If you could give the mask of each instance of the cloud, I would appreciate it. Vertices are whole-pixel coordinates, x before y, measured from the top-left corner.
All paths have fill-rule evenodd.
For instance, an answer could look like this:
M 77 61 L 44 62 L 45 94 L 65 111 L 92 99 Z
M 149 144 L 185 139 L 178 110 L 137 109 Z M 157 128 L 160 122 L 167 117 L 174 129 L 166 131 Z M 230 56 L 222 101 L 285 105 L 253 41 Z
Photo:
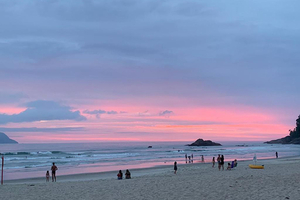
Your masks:
M 116 111 L 111 110 L 113 111 L 107 111 L 107 114 L 118 114 L 118 112 Z
M 84 110 L 83 113 L 91 115 L 95 115 L 97 118 L 101 118 L 100 117 L 101 114 L 105 114 L 107 112 L 103 110 L 98 109 L 100 110 L 95 110 L 91 111 L 87 110 Z
M 0 114 L 0 124 L 14 123 L 31 122 L 45 120 L 69 120 L 82 121 L 87 119 L 85 117 L 81 115 L 79 111 L 71 111 L 71 107 L 62 105 L 56 102 L 52 101 L 38 100 L 39 101 L 35 101 L 24 104 L 27 108 L 26 110 L 17 114 L 10 115 L 4 114 Z
M 295 28 L 300 14 L 293 7 L 299 7 L 300 0 L 289 4 L 283 4 L 278 1 L 267 0 L 262 3 L 258 0 L 248 1 L 236 1 L 234 7 L 225 2 L 186 0 L 164 0 L 96 1 L 92 0 L 38 1 L 31 0 L 21 1 L 5 0 L 0 3 L 0 21 L 2 25 L 0 45 L 0 84 L 11 90 L 21 85 L 23 91 L 31 97 L 41 95 L 55 96 L 59 99 L 80 99 L 88 101 L 92 99 L 132 99 L 136 97 L 145 98 L 163 96 L 192 99 L 200 105 L 218 105 L 239 104 L 282 107 L 284 109 L 297 107 L 300 95 L 298 91 L 299 69 L 299 29 Z M 151 102 L 161 103 L 160 99 Z M 22 23 L 27 21 L 32 23 Z
M 56 132 L 73 131 L 81 131 L 86 129 L 83 127 L 71 127 L 53 128 L 39 128 L 35 127 L 23 128 L 12 128 L 0 127 L 0 132 Z
M 0 104 L 4 104 L 11 103 L 19 102 L 22 99 L 27 98 L 29 97 L 21 92 L 15 92 L 17 93 L 10 92 L 0 91 Z
M 118 112 L 116 111 L 111 110 L 113 111 L 107 111 L 99 109 L 99 110 L 88 111 L 90 110 L 84 110 L 83 113 L 91 115 L 96 115 L 97 118 L 100 118 L 100 115 L 103 114 L 118 114 Z
M 168 117 L 175 114 L 174 113 L 173 111 L 166 110 L 161 112 L 160 111 L 159 116 L 164 116 Z
M 83 113 L 92 115 L 103 114 L 107 112 L 103 110 L 98 109 L 100 110 L 95 110 L 91 111 L 87 110 L 84 110 Z
M 147 110 L 143 112 L 139 112 L 138 115 L 139 116 L 143 117 L 146 116 L 150 116 L 151 114 L 147 111 L 149 110 Z

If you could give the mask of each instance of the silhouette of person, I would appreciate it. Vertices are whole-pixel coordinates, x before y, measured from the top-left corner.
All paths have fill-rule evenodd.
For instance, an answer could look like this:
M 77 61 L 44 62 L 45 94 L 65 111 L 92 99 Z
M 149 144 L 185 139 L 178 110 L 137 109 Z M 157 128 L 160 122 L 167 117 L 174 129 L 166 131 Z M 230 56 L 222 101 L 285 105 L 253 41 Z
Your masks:
M 54 162 L 53 163 L 53 164 L 51 168 L 52 174 L 52 182 L 56 182 L 56 172 L 58 169 Z

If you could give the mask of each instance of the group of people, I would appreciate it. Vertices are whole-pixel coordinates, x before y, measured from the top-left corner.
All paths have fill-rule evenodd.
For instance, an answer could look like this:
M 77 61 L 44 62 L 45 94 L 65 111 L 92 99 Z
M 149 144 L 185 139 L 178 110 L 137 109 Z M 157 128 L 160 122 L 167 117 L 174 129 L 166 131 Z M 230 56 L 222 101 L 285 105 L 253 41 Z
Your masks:
M 58 169 L 58 168 L 55 164 L 54 162 L 51 168 L 52 174 L 52 182 L 56 182 L 56 172 Z M 46 182 L 49 182 L 50 176 L 49 171 L 47 171 L 46 174 Z
M 224 170 L 224 155 L 220 155 L 220 153 L 217 158 L 219 172 L 221 169 Z M 51 168 L 52 174 L 52 182 L 56 182 L 56 172 L 58 169 L 54 162 Z M 228 163 L 227 171 L 228 170 L 237 166 L 237 162 L 236 158 L 233 162 L 232 160 L 232 164 Z M 185 154 L 186 162 L 187 164 L 187 160 L 189 157 L 189 163 L 193 162 L 193 154 L 190 155 L 192 156 L 187 156 L 187 154 Z M 118 180 L 122 180 L 123 179 L 123 175 L 122 170 L 119 170 L 119 172 L 117 175 Z M 127 168 L 125 175 L 125 179 L 131 179 L 131 174 Z M 46 182 L 49 182 L 50 176 L 49 171 L 47 171 L 46 174 Z M 177 172 L 177 163 L 175 160 L 174 165 L 174 174 L 178 173 Z M 212 167 L 215 167 L 215 157 L 213 157 L 212 162 Z M 204 156 L 202 155 L 201 157 L 201 161 L 204 162 Z M 277 157 L 278 153 L 276 156 Z
M 189 163 L 193 163 L 193 155 L 192 153 L 189 157 L 186 153 L 185 156 L 186 164 L 189 160 Z
M 118 180 L 122 180 L 123 179 L 123 175 L 122 170 L 119 170 L 119 173 L 117 174 Z M 125 175 L 126 180 L 127 179 L 131 179 L 131 174 L 127 168 Z
M 186 153 L 185 156 L 186 163 L 190 162 L 188 163 L 193 163 L 193 159 L 194 157 L 192 153 L 189 157 Z M 201 155 L 201 162 L 204 162 L 204 155 Z
M 224 169 L 224 155 L 221 155 L 219 153 L 217 159 L 219 172 L 221 169 L 221 167 L 223 171 Z M 233 168 L 237 166 L 237 162 L 236 158 L 233 162 L 232 160 L 232 163 L 228 163 L 227 170 L 231 170 Z M 213 157 L 212 162 L 212 167 L 215 167 L 215 157 Z

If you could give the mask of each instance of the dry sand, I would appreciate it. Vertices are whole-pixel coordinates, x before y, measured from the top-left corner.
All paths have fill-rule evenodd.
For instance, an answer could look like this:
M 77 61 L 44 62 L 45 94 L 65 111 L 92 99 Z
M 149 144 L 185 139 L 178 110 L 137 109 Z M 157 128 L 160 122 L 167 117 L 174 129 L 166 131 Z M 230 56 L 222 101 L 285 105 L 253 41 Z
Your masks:
M 116 177 L 117 172 L 113 172 L 92 174 L 86 174 L 58 177 L 58 182 L 54 183 L 50 182 L 45 184 L 44 179 L 31 179 L 6 182 L 3 186 L 0 186 L 0 199 L 6 200 L 23 199 L 21 200 L 64 199 L 68 200 L 81 199 L 140 199 L 151 199 L 156 200 L 173 199 L 201 199 L 206 200 L 210 199 L 214 200 L 237 199 L 241 200 L 266 199 L 274 200 L 279 199 L 291 199 L 296 200 L 300 199 L 300 158 L 288 158 L 268 160 L 259 160 L 258 163 L 265 165 L 265 169 L 250 169 L 247 164 L 252 164 L 252 161 L 244 161 L 238 163 L 238 167 L 230 171 L 220 171 L 216 168 L 212 168 L 210 163 L 203 163 L 178 165 L 178 172 L 175 176 L 173 172 L 173 166 L 134 170 L 130 170 L 133 178 L 129 180 L 117 180 Z

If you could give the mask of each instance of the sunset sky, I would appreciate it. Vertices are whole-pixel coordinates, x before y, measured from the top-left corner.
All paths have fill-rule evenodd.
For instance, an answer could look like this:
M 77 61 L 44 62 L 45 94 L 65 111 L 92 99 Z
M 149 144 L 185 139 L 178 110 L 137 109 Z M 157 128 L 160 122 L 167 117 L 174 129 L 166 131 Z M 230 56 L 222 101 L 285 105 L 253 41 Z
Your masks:
M 300 70 L 300 1 L 258 0 L 204 1 L 196 0 L 47 0 L 0 0 L 0 131 L 21 143 L 127 141 L 193 141 L 200 138 L 216 141 L 264 141 L 286 136 L 289 129 L 295 128 L 295 121 L 300 113 L 300 94 L 299 90 Z

